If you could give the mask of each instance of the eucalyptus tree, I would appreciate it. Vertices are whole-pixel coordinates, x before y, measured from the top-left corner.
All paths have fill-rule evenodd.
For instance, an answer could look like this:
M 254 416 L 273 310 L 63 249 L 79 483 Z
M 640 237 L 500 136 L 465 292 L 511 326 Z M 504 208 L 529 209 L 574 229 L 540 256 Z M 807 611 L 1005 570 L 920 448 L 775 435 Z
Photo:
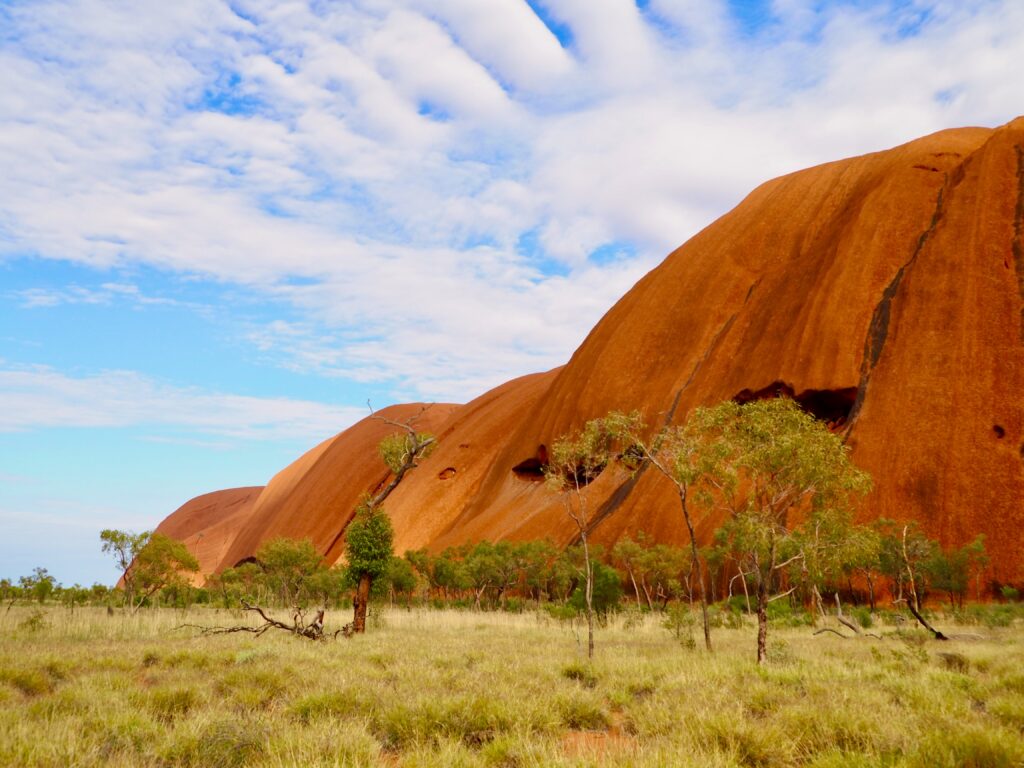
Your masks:
M 353 603 L 354 614 L 352 632 L 365 633 L 366 615 L 373 581 L 387 574 L 393 555 L 393 542 L 394 534 L 390 519 L 382 508 L 383 503 L 409 473 L 431 453 L 436 444 L 436 439 L 432 434 L 416 431 L 415 424 L 423 410 L 402 423 L 374 414 L 373 417 L 399 430 L 379 442 L 378 452 L 391 474 L 389 481 L 379 492 L 362 500 L 345 531 L 345 555 L 348 579 L 355 588 Z
M 870 477 L 852 463 L 847 446 L 823 424 L 786 397 L 739 404 L 728 401 L 699 413 L 705 440 L 716 446 L 704 470 L 715 478 L 715 497 L 730 515 L 722 530 L 724 542 L 737 556 L 742 567 L 754 578 L 758 621 L 757 662 L 764 663 L 767 653 L 767 607 L 770 601 L 789 595 L 797 586 L 783 590 L 786 570 L 798 565 L 805 568 L 808 557 L 807 531 L 823 521 L 842 519 L 856 499 L 870 488 Z M 848 533 L 839 525 L 828 546 L 832 551 L 848 545 Z
M 594 651 L 594 563 L 588 536 L 595 521 L 593 517 L 595 510 L 589 502 L 585 489 L 617 455 L 615 450 L 617 434 L 607 419 L 595 419 L 587 422 L 581 430 L 561 437 L 553 443 L 545 475 L 548 487 L 560 494 L 567 515 L 576 526 L 583 554 L 584 604 L 588 628 L 588 658 L 592 658 Z

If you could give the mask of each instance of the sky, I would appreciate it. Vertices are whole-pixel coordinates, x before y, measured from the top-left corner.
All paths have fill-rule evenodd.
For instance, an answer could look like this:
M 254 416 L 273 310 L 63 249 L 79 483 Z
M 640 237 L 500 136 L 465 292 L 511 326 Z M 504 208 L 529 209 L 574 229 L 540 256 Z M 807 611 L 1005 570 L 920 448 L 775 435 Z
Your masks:
M 509 378 L 562 364 L 615 301 L 667 254 L 770 178 L 830 160 L 887 148 L 947 127 L 1003 124 L 1024 111 L 1024 3 L 1014 0 L 196 0 L 184 3 L 95 0 L 0 0 L 0 577 L 18 577 L 41 565 L 65 584 L 113 583 L 118 574 L 99 548 L 101 528 L 150 529 L 190 497 L 221 488 L 263 484 L 301 453 L 377 408 L 401 401 L 464 402 Z

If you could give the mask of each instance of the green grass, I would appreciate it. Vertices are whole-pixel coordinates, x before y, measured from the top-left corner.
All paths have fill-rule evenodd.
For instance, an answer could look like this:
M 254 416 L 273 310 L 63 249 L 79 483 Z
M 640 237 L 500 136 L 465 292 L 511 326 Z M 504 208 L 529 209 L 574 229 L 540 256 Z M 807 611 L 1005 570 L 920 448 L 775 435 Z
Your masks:
M 183 623 L 230 624 L 244 619 L 220 610 L 144 611 L 135 616 L 51 607 L 26 625 L 38 608 L 15 608 L 0 618 L 0 766 L 150 766 L 154 768 L 237 766 L 815 766 L 1024 766 L 1024 629 L 1019 620 L 982 622 L 975 611 L 964 630 L 939 622 L 964 638 L 939 644 L 911 630 L 874 622 L 883 639 L 840 639 L 799 625 L 771 630 L 769 665 L 754 664 L 754 627 L 749 623 L 714 630 L 715 654 L 685 647 L 658 616 L 615 618 L 597 634 L 597 656 L 590 664 L 573 629 L 542 613 L 507 614 L 446 611 L 385 611 L 365 637 L 317 644 L 278 633 L 256 638 L 240 634 L 205 637 L 175 627 Z

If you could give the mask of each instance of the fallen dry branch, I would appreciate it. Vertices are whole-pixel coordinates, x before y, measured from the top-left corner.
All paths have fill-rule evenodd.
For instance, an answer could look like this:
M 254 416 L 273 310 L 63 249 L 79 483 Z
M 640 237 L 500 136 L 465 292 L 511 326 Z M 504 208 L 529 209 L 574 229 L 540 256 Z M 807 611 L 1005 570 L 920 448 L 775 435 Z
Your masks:
M 852 639 L 851 636 L 844 635 L 839 631 L 833 628 L 828 627 L 824 627 L 817 630 L 812 635 L 816 636 L 826 632 L 830 632 L 834 634 L 843 639 Z
M 256 613 L 264 622 L 256 626 L 248 625 L 238 625 L 226 627 L 214 627 L 190 624 L 181 625 L 175 629 L 188 628 L 198 629 L 202 636 L 238 633 L 242 632 L 261 636 L 271 629 L 278 629 L 294 635 L 316 641 L 335 638 L 339 635 L 351 637 L 353 625 L 349 624 L 332 633 L 325 633 L 324 628 L 325 608 L 318 610 L 313 621 L 308 624 L 305 623 L 305 612 L 297 608 L 293 615 L 291 624 L 273 618 L 260 606 L 242 602 L 243 611 Z
M 894 605 L 900 602 L 906 603 L 908 609 L 919 624 L 932 634 L 936 640 L 945 641 L 951 639 L 940 631 L 931 626 L 921 613 L 916 608 L 912 599 L 901 598 L 893 601 Z

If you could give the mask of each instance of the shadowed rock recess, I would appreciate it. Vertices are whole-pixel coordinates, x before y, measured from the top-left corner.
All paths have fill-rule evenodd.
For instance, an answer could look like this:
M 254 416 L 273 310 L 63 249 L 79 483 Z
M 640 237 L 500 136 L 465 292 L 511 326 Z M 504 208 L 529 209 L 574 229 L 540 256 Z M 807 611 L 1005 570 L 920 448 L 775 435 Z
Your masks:
M 439 435 L 439 447 L 390 497 L 386 506 L 396 526 L 396 551 L 479 540 L 549 538 L 564 545 L 573 539 L 574 526 L 541 479 L 548 448 L 557 437 L 612 409 L 641 410 L 651 425 L 680 421 L 697 405 L 788 394 L 849 441 L 855 462 L 871 473 L 876 484 L 860 515 L 917 521 L 945 545 L 959 545 L 984 532 L 992 559 L 990 577 L 1002 583 L 1024 581 L 1024 172 L 1024 117 L 997 129 L 969 128 L 943 131 L 892 149 L 816 167 L 764 183 L 735 208 L 684 244 L 641 280 L 607 313 L 564 367 L 512 380 L 462 406 L 436 404 L 425 412 L 421 426 Z M 330 559 L 338 559 L 344 529 L 361 494 L 372 491 L 388 479 L 374 447 L 389 429 L 380 421 L 364 420 L 313 449 L 274 477 L 266 487 L 216 492 L 187 503 L 160 526 L 171 535 L 198 543 L 203 574 L 236 564 L 273 536 L 309 537 Z M 592 537 L 605 545 L 638 530 L 677 545 L 687 536 L 670 485 L 651 472 L 631 477 L 614 467 L 596 477 L 586 491 L 600 517 Z M 697 534 L 707 541 L 721 520 L 703 515 Z M 385 415 L 400 420 L 420 410 L 417 404 L 388 408 Z

